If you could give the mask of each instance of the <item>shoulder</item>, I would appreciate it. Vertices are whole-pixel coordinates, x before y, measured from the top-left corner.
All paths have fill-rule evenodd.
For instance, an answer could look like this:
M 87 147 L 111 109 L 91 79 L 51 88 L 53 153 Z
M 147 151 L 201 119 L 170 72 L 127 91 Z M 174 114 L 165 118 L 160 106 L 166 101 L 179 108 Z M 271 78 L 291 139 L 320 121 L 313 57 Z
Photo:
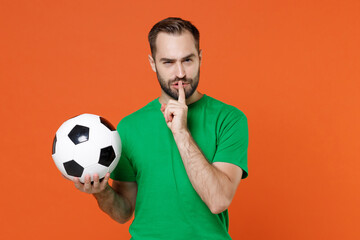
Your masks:
M 208 111 L 212 111 L 218 113 L 219 120 L 224 119 L 232 118 L 236 119 L 240 119 L 247 120 L 246 116 L 243 111 L 242 111 L 238 108 L 232 105 L 228 104 L 225 103 L 221 101 L 206 95 L 203 96 L 206 97 L 206 107 Z
M 126 149 L 132 148 L 137 141 L 139 135 L 143 133 L 149 126 L 148 122 L 153 119 L 157 112 L 161 112 L 160 107 L 156 105 L 159 104 L 157 98 L 143 107 L 121 119 L 117 126 L 117 130 L 119 134 L 122 141 L 122 146 L 124 151 L 128 151 Z
M 145 120 L 152 117 L 156 111 L 160 109 L 159 102 L 158 104 L 158 99 L 155 99 L 143 107 L 121 119 L 117 127 L 118 130 L 129 128 L 131 128 L 139 124 Z

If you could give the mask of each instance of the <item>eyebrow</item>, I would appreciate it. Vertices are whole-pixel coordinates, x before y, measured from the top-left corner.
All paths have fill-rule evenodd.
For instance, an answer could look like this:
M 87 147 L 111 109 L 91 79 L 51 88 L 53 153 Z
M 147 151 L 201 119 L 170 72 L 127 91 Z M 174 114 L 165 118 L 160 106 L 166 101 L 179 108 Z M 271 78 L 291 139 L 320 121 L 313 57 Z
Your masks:
M 158 61 L 163 62 L 161 61 L 167 62 L 167 61 L 171 62 L 177 60 L 175 59 L 166 58 L 162 58 Z M 186 56 L 181 59 L 182 60 L 194 57 L 195 55 L 196 54 L 192 53 Z

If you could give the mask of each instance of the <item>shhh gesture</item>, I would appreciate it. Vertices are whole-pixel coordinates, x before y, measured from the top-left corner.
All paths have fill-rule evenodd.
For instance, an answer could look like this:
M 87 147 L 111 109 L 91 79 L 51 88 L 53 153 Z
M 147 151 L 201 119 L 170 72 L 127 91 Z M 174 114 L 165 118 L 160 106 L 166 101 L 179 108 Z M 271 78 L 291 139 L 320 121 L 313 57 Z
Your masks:
M 172 99 L 169 100 L 167 104 L 162 104 L 161 109 L 162 112 L 165 118 L 167 125 L 172 132 L 173 134 L 178 133 L 185 131 L 187 131 L 187 116 L 188 108 L 186 104 L 185 93 L 185 92 L 182 81 L 178 81 L 178 88 L 179 94 L 178 99 L 177 101 Z

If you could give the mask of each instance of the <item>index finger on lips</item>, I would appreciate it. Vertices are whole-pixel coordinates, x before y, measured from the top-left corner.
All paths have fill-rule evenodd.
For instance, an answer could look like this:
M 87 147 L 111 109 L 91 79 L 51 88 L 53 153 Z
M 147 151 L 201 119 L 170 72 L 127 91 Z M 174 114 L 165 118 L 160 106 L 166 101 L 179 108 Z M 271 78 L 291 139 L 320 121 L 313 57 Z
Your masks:
M 182 83 L 182 81 L 179 81 L 178 83 L 179 91 L 178 102 L 185 104 L 186 102 L 185 97 L 185 93 Z

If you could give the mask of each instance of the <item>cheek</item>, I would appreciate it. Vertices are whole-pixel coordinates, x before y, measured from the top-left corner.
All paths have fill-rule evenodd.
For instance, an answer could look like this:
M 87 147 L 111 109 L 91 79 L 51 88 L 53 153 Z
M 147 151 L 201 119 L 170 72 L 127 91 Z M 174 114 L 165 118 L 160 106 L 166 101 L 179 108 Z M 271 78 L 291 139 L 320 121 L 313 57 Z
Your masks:
M 194 77 L 198 74 L 199 66 L 197 65 L 195 66 L 190 67 L 192 68 L 188 68 L 187 73 L 188 77 L 194 79 Z
M 165 80 L 167 80 L 171 78 L 171 71 L 170 69 L 162 68 L 158 68 L 158 74 Z

